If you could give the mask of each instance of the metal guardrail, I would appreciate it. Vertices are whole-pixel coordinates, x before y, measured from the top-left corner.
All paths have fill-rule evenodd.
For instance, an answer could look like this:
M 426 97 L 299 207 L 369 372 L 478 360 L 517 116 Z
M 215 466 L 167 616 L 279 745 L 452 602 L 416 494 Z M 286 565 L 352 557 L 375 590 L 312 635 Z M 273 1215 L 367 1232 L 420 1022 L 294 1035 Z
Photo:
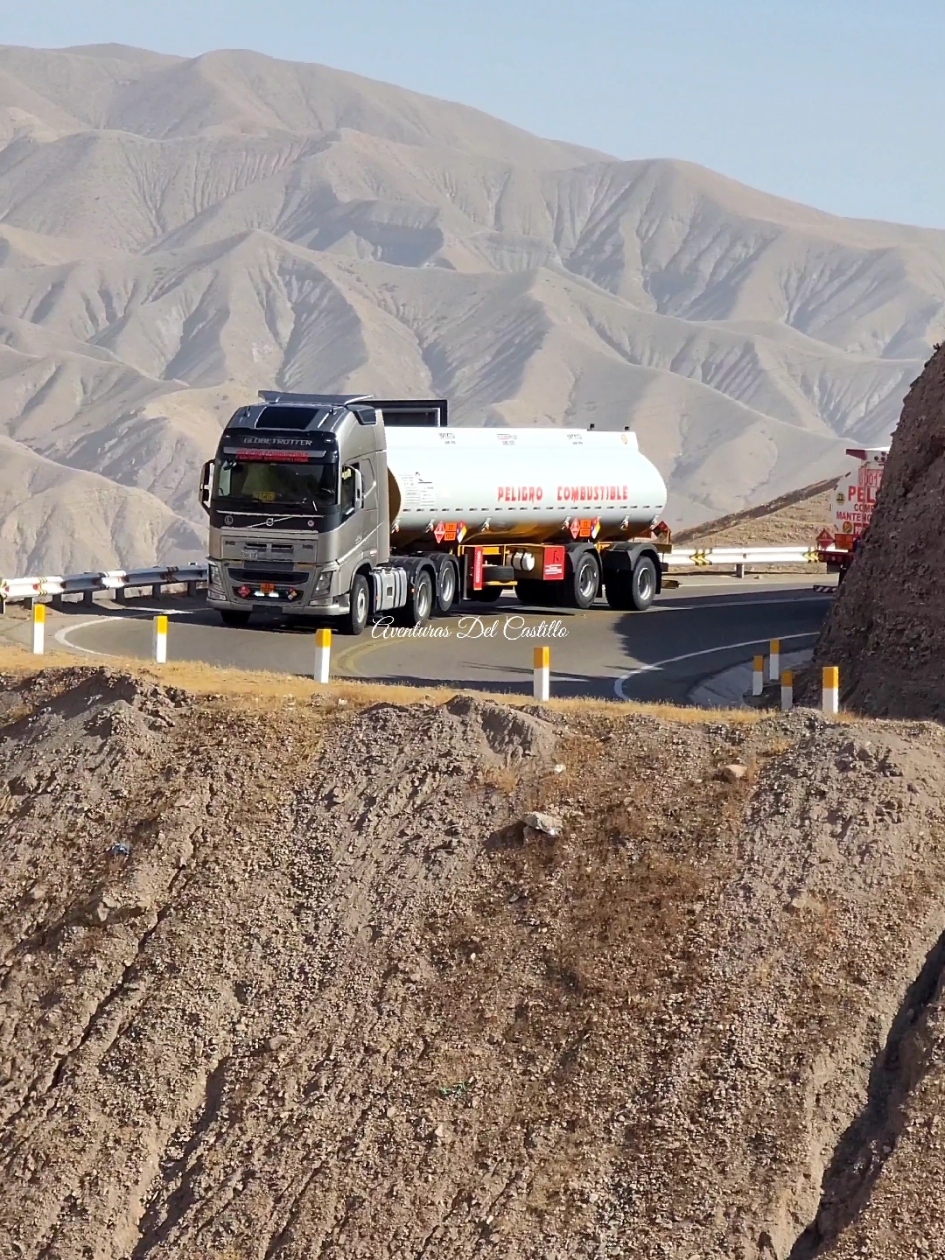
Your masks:
M 720 547 L 703 549 L 674 547 L 665 559 L 670 567 L 697 567 L 717 565 L 729 567 L 752 564 L 793 564 L 818 563 L 822 558 L 820 552 L 808 545 L 801 544 L 787 547 L 754 547 L 744 548 Z
M 193 594 L 199 584 L 207 584 L 208 572 L 206 564 L 135 570 L 116 570 L 69 575 L 0 579 L 0 613 L 7 602 L 32 601 L 49 597 L 55 600 L 67 595 L 82 594 L 86 603 L 91 603 L 96 592 L 113 592 L 120 603 L 128 588 L 151 588 L 156 595 L 163 586 L 187 584 Z M 822 557 L 814 548 L 802 544 L 788 547 L 712 548 L 675 548 L 663 558 L 670 568 L 714 566 L 734 567 L 742 574 L 745 565 L 760 564 L 767 565 L 817 563 Z
M 90 604 L 96 592 L 112 592 L 120 603 L 126 591 L 131 588 L 149 588 L 157 595 L 164 586 L 186 584 L 190 593 L 195 593 L 198 585 L 207 583 L 208 573 L 206 565 L 190 565 L 136 570 L 118 570 L 62 576 L 29 577 L 0 579 L 0 612 L 6 602 L 27 602 L 52 597 L 54 601 L 66 595 L 81 594 Z

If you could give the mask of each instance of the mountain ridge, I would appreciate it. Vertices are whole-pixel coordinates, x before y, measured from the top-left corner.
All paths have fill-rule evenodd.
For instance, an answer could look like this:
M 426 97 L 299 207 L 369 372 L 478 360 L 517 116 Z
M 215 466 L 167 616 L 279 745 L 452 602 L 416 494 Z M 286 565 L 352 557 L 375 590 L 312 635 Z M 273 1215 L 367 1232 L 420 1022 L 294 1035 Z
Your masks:
M 631 426 L 670 484 L 670 523 L 682 527 L 741 510 L 844 470 L 847 444 L 885 441 L 898 419 L 901 401 L 945 323 L 945 231 L 839 218 L 750 188 L 691 163 L 667 159 L 622 160 L 531 135 L 475 110 L 339 71 L 230 50 L 183 58 L 111 46 L 52 51 L 0 47 L 0 435 L 66 470 L 107 476 L 118 497 L 138 491 L 105 542 L 98 526 L 83 567 L 132 553 L 138 541 L 120 534 L 140 512 L 142 537 L 166 532 L 165 509 L 198 560 L 205 523 L 195 498 L 199 463 L 210 454 L 227 412 L 262 388 L 448 395 L 455 423 Z M 74 543 L 43 531 L 42 505 L 17 502 L 27 537 L 50 537 L 50 555 L 75 554 Z M 0 565 L 19 567 L 38 554 L 8 546 Z M 0 469 L 0 497 L 13 473 Z

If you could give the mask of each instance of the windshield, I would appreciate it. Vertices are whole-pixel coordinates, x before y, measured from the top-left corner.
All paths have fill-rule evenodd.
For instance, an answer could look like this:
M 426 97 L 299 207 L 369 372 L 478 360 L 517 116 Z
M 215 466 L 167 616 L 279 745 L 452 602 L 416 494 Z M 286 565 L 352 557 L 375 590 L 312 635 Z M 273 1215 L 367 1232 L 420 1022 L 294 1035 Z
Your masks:
M 337 464 L 333 462 L 301 463 L 253 460 L 223 459 L 216 462 L 213 497 L 221 506 L 242 504 L 284 507 L 302 506 L 317 513 L 337 504 Z

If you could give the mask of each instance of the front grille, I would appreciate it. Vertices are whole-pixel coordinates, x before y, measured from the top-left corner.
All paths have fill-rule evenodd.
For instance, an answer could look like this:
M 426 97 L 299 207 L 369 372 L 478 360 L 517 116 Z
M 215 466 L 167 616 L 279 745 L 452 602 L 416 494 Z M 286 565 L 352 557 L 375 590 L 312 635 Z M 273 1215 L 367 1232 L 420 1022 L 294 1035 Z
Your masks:
M 284 566 L 274 565 L 265 569 L 259 568 L 231 568 L 228 573 L 232 581 L 242 583 L 280 583 L 304 584 L 310 576 L 306 571 L 296 571 Z

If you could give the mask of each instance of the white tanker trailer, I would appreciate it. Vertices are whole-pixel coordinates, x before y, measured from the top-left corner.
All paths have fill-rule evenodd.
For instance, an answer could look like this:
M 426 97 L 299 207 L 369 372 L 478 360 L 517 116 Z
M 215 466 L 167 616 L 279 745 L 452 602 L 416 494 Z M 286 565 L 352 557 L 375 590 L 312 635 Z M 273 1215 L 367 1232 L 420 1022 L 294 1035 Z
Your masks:
M 338 617 L 350 633 L 359 634 L 373 616 L 389 613 L 401 624 L 418 625 L 435 613 L 445 614 L 461 599 L 490 603 L 511 587 L 523 602 L 588 608 L 602 589 L 611 608 L 645 610 L 662 587 L 661 553 L 669 549 L 669 532 L 660 520 L 667 494 L 659 471 L 640 453 L 634 433 L 559 429 L 449 429 L 446 403 L 266 393 L 259 404 L 241 408 L 224 429 L 215 459 L 204 466 L 201 501 L 210 516 L 209 599 L 227 624 L 245 624 L 255 610 L 277 610 L 296 617 Z

